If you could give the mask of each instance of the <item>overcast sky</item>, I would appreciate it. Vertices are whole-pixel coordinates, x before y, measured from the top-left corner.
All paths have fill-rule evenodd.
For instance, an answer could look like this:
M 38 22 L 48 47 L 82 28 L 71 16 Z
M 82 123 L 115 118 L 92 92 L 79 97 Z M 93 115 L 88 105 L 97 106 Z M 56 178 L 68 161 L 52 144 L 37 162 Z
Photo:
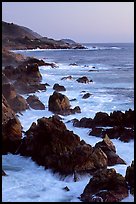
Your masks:
M 2 20 L 8 22 L 12 22 L 19 25 L 25 26 L 42 35 L 45 36 L 56 39 L 69 38 L 74 40 L 78 42 L 90 42 L 94 43 L 99 42 L 134 42 L 134 2 L 2 2 Z

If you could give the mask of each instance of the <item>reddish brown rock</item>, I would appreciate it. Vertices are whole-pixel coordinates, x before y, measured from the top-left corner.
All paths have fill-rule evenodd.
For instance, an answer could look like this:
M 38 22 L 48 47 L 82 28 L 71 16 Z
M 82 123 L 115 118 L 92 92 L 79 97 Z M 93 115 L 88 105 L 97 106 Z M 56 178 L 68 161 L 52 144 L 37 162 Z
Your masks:
M 19 120 L 16 116 L 14 112 L 10 107 L 7 102 L 7 101 L 3 95 L 2 97 L 2 153 L 6 153 L 9 152 L 15 153 L 16 150 L 21 141 L 22 133 L 22 128 Z
M 108 135 L 105 135 L 104 139 L 101 141 L 97 143 L 96 143 L 95 147 L 98 148 L 98 147 L 102 149 L 103 152 L 107 155 L 108 161 L 108 166 L 112 166 L 116 164 L 125 164 L 127 163 L 116 154 L 116 150 L 114 145 L 110 139 L 109 139 Z
M 68 98 L 66 98 L 68 97 L 64 95 L 55 91 L 54 91 L 53 95 L 50 96 L 49 99 L 48 105 L 49 109 L 49 111 L 51 111 L 57 114 L 64 115 L 74 114 L 77 113 L 81 113 L 80 107 L 78 106 L 76 106 L 76 107 L 72 109 L 71 107 L 70 109 L 70 102 Z
M 98 170 L 93 176 L 90 180 L 86 187 L 81 195 L 81 201 L 86 202 L 119 202 L 124 198 L 128 196 L 128 193 L 127 184 L 124 177 L 118 173 L 116 173 L 115 169 L 111 168 L 113 169 L 108 169 Z
M 32 95 L 30 96 L 26 99 L 26 100 L 31 108 L 35 109 L 36 110 L 45 110 L 45 105 L 41 102 L 37 96 L 33 95 Z
M 68 130 L 63 122 L 59 120 L 55 117 L 46 118 L 42 118 L 37 120 L 37 124 L 33 123 L 29 130 L 26 133 L 27 137 L 23 139 L 22 145 L 19 151 L 22 155 L 32 156 L 32 159 L 36 161 L 39 165 L 43 165 L 47 168 L 51 168 L 55 171 L 59 172 L 63 174 L 69 174 L 75 172 L 93 172 L 101 168 L 105 168 L 107 165 L 107 157 L 103 151 L 99 148 L 95 149 L 90 145 L 85 143 L 84 141 L 80 141 L 80 138 L 71 131 Z

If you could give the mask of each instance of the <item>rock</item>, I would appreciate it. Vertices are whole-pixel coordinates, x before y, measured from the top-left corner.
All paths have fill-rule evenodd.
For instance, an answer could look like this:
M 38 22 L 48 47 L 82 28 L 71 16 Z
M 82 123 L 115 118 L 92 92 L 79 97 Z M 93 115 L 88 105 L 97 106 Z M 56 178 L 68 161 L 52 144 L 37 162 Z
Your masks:
M 94 123 L 92 118 L 88 118 L 84 117 L 84 118 L 79 119 L 81 120 L 76 119 L 72 120 L 73 124 L 73 126 L 78 127 L 91 128 L 94 126 Z
M 9 101 L 9 103 L 11 107 L 15 112 L 19 112 L 24 111 L 29 108 L 29 107 L 26 100 L 23 96 L 19 95 L 17 95 L 17 96 L 13 98 L 13 99 Z
M 21 141 L 22 133 L 22 129 L 21 124 L 19 120 L 16 116 L 14 112 L 10 107 L 7 102 L 7 101 L 3 95 L 2 96 L 2 153 L 4 154 L 8 152 L 15 153 L 16 150 Z
M 56 91 L 66 91 L 66 88 L 63 86 L 56 83 L 55 85 L 54 83 L 53 89 Z
M 126 173 L 125 178 L 128 183 L 128 184 L 130 188 L 130 193 L 134 195 L 134 161 L 132 161 L 131 166 L 128 166 L 126 170 Z
M 71 74 L 70 76 L 60 78 L 62 79 L 60 80 L 71 80 L 72 78 Z
M 24 111 L 25 110 L 29 108 L 29 107 L 26 101 L 23 96 L 17 94 L 15 89 L 13 85 L 9 83 L 7 84 L 3 84 L 2 87 L 2 92 L 5 98 L 6 98 L 8 103 L 12 109 L 16 112 Z
M 89 93 L 85 93 L 87 94 L 84 94 L 82 98 L 85 99 L 90 97 L 92 95 Z
M 8 84 L 9 82 L 9 80 L 7 76 L 2 72 L 2 84 Z
M 66 191 L 70 191 L 70 190 L 67 186 L 62 189 Z
M 93 172 L 98 169 L 107 167 L 107 157 L 103 151 L 99 148 L 95 149 L 90 145 L 85 143 L 84 141 L 80 141 L 80 137 L 75 134 L 71 131 L 68 130 L 63 122 L 59 120 L 55 117 L 46 118 L 42 118 L 37 120 L 37 124 L 33 123 L 29 130 L 26 133 L 26 137 L 23 139 L 22 146 L 19 151 L 20 154 L 23 155 L 31 156 L 33 160 L 37 162 L 38 164 L 47 167 L 45 168 L 50 168 L 65 175 L 73 173 L 76 171 L 77 173 L 82 172 Z
M 9 83 L 7 84 L 3 84 L 2 87 L 2 92 L 4 96 L 8 101 L 11 100 L 17 96 L 16 90 L 15 89 L 13 85 Z
M 2 176 L 6 176 L 6 174 L 2 168 Z
M 47 64 L 42 60 L 40 60 L 36 58 L 30 57 L 28 57 L 23 63 L 24 67 L 25 66 L 29 64 L 32 64 L 37 63 L 39 67 L 40 66 L 44 66 Z
M 126 182 L 124 177 L 118 173 L 117 174 L 114 168 L 110 168 L 112 169 L 108 169 L 98 170 L 90 180 L 86 187 L 81 195 L 81 201 L 86 202 L 119 202 L 124 198 L 128 196 L 128 191 Z
M 115 139 L 113 138 L 117 139 L 117 138 L 122 141 L 124 142 L 128 142 L 132 139 L 134 139 L 134 131 L 131 127 L 131 129 L 126 128 L 122 126 L 115 126 L 112 128 L 110 128 L 103 130 L 101 134 L 102 134 L 103 137 L 106 133 L 108 135 L 110 139 Z
M 87 83 L 92 82 L 94 81 L 90 80 L 85 76 L 82 77 L 77 79 L 76 81 L 78 81 L 80 83 Z
M 45 110 L 45 105 L 40 101 L 38 97 L 34 95 L 30 95 L 26 100 L 31 108 L 35 109 L 36 110 Z
M 72 109 L 71 107 L 70 109 L 70 102 L 68 98 L 64 95 L 55 91 L 54 91 L 53 95 L 50 96 L 49 99 L 48 105 L 49 109 L 49 111 L 51 111 L 57 114 L 64 115 L 68 115 L 77 113 L 81 113 L 80 107 L 78 106 L 76 106 L 76 107 Z
M 52 94 L 49 98 L 49 111 L 56 112 L 61 112 L 69 109 L 70 107 L 70 103 L 68 98 L 64 95 L 55 91 L 54 90 L 53 96 Z
M 116 154 L 116 150 L 115 147 L 112 142 L 109 138 L 108 135 L 105 135 L 104 139 L 102 140 L 104 141 L 101 141 L 97 143 L 96 142 L 95 148 L 101 148 L 103 152 L 107 155 L 108 161 L 108 166 L 112 166 L 116 164 L 125 164 L 127 163 Z
M 109 115 L 107 113 L 101 112 L 97 112 L 95 115 L 94 120 L 93 118 L 95 125 L 96 126 L 108 126 L 109 124 Z
M 78 66 L 78 64 L 76 63 L 70 63 L 69 66 Z
M 97 127 L 93 127 L 91 131 L 90 130 L 89 135 L 94 136 L 102 137 L 102 134 L 103 128 Z

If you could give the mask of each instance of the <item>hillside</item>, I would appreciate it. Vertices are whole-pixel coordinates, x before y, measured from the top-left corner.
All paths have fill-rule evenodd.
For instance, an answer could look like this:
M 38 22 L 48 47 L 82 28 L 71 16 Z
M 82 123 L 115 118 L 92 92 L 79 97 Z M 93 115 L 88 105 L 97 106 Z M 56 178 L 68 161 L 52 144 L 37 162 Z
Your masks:
M 72 44 L 62 40 L 55 40 L 44 36 L 44 37 L 35 32 L 30 29 L 26 27 L 17 25 L 12 23 L 2 22 L 2 46 L 3 48 L 12 49 L 34 49 L 38 48 L 43 49 L 70 49 L 72 48 L 77 49 L 81 49 L 85 47 L 82 45 L 73 41 L 74 43 Z

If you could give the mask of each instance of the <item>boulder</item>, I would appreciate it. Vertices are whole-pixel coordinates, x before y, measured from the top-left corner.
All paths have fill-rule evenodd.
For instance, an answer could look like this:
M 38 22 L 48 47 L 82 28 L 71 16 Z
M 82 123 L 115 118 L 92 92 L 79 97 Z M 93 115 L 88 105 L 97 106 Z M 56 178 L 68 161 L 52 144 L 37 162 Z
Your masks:
M 26 100 L 31 108 L 35 109 L 36 110 L 45 110 L 45 105 L 40 101 L 38 97 L 34 95 L 30 95 Z
M 90 80 L 85 76 L 82 77 L 77 79 L 76 81 L 78 81 L 80 83 L 87 83 L 92 82 L 94 81 Z
M 62 115 L 66 115 L 78 113 L 81 113 L 80 107 L 78 106 L 76 106 L 76 107 L 72 109 L 71 107 L 70 109 L 70 102 L 68 98 L 66 98 L 68 97 L 64 95 L 55 91 L 54 91 L 53 95 L 50 96 L 49 99 L 48 105 L 49 109 L 49 111 L 53 111 L 51 112 Z
M 26 136 L 23 140 L 19 152 L 22 155 L 29 156 L 40 165 L 47 167 L 45 168 L 50 168 L 57 172 L 59 172 L 62 174 L 70 174 L 74 172 L 93 172 L 98 169 L 107 167 L 107 157 L 103 151 L 100 148 L 94 149 L 91 145 L 87 144 L 82 139 L 80 142 L 80 137 L 67 129 L 64 123 L 55 117 L 46 118 L 44 117 L 37 120 L 37 124 L 33 123 L 29 130 L 26 132 Z
M 6 176 L 6 174 L 2 168 L 2 176 Z
M 66 91 L 66 88 L 63 86 L 56 83 L 55 83 L 53 87 L 54 90 L 59 92 L 60 91 Z
M 92 177 L 81 195 L 81 201 L 86 202 L 119 202 L 124 198 L 128 196 L 128 193 L 127 184 L 124 177 L 118 173 L 117 174 L 114 168 L 110 168 L 112 169 L 108 169 L 98 170 L 98 171 L 94 173 L 93 177 Z

